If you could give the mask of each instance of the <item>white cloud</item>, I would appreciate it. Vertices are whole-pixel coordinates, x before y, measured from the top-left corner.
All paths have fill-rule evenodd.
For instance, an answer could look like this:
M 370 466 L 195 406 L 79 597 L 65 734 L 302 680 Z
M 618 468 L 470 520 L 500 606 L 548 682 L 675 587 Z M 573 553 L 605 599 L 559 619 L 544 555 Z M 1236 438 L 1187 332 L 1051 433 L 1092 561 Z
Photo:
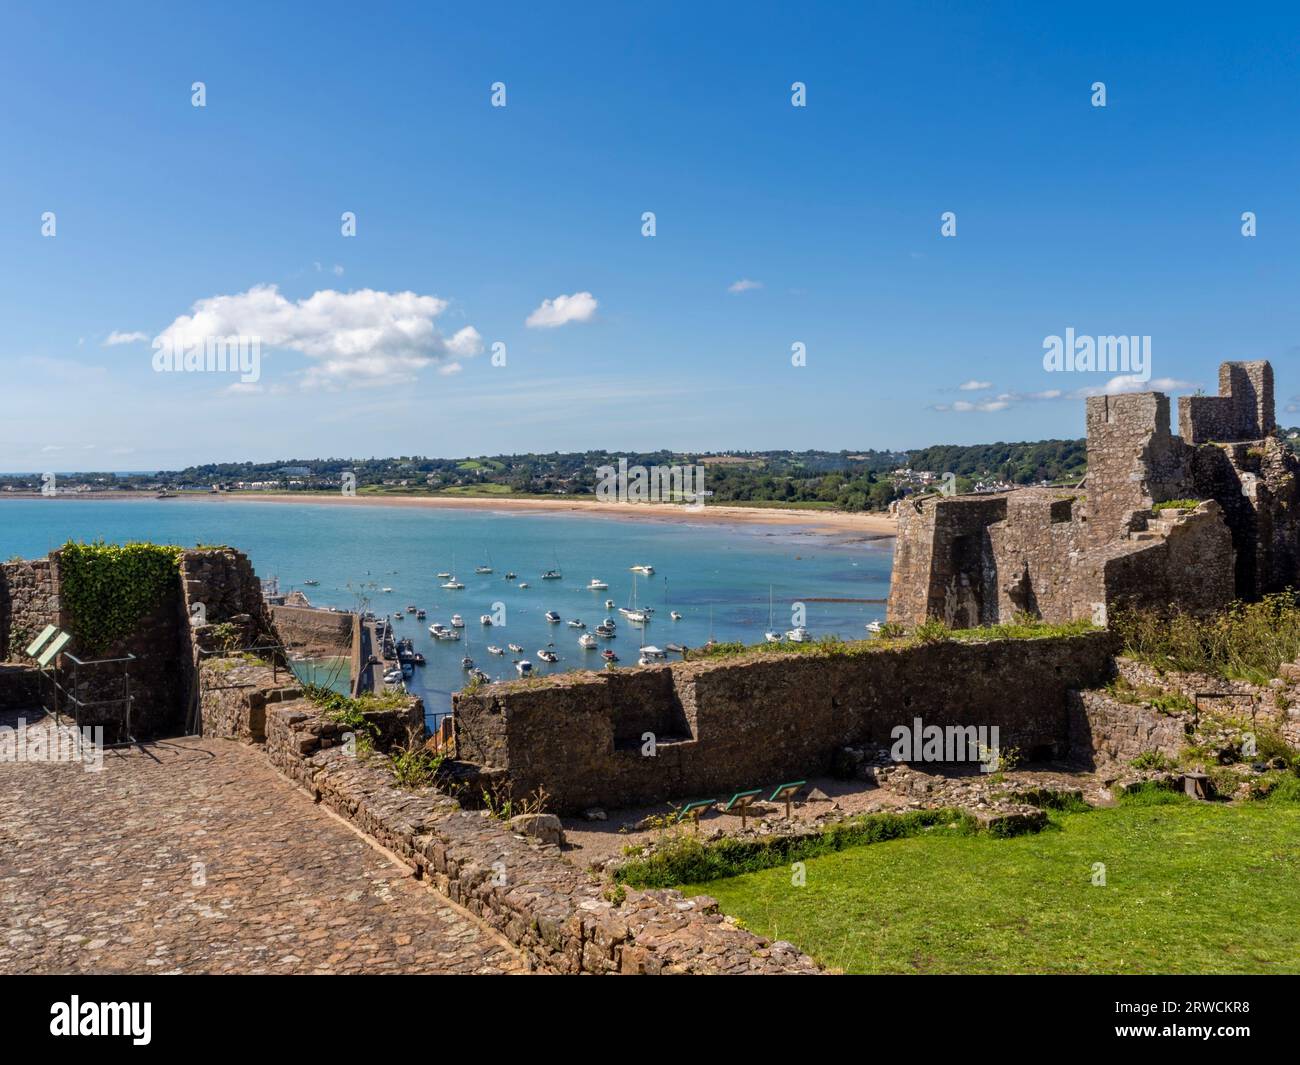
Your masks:
M 526 320 L 525 325 L 531 328 L 555 328 L 571 322 L 586 322 L 591 320 L 598 306 L 597 301 L 590 292 L 583 291 L 570 295 L 559 295 L 554 300 L 545 299 L 538 308 L 531 313 Z
M 324 289 L 294 303 L 281 295 L 275 285 L 262 285 L 239 294 L 216 296 L 196 301 L 191 314 L 178 317 L 156 339 L 171 345 L 201 346 L 208 337 L 257 337 L 264 349 L 285 349 L 301 353 L 316 362 L 302 375 L 305 386 L 384 385 L 412 380 L 417 371 L 433 363 L 479 355 L 483 349 L 481 335 L 470 325 L 446 338 L 435 328 L 435 319 L 447 309 L 447 300 L 408 291 L 392 293 L 365 289 L 348 293 Z
M 933 409 L 940 412 L 955 412 L 959 413 L 978 412 L 998 412 L 1008 409 L 1011 405 L 1011 396 L 1005 395 L 992 399 L 975 402 L 960 400 L 950 404 L 936 404 Z
M 986 390 L 992 388 L 992 382 L 982 381 L 972 379 L 965 382 L 958 386 L 960 391 L 973 391 Z
M 733 293 L 740 293 L 756 289 L 760 289 L 764 286 L 762 282 L 745 278 L 733 282 L 728 288 L 728 292 Z
M 1112 378 L 1101 386 L 1080 388 L 1073 394 L 1077 399 L 1105 395 L 1115 395 L 1155 391 L 1162 392 L 1187 391 L 1197 387 L 1194 383 L 1171 378 L 1145 379 L 1132 375 L 1119 375 Z
M 150 337 L 146 333 L 137 331 L 133 332 L 126 332 L 112 331 L 104 342 L 104 346 L 112 346 L 149 341 Z

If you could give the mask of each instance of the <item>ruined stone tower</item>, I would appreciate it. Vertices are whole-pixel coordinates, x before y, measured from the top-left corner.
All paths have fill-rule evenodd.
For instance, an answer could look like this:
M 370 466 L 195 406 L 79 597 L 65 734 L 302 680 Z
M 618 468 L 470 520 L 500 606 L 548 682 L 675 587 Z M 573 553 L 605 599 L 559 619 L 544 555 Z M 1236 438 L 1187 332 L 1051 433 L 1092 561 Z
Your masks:
M 1204 612 L 1299 584 L 1298 461 L 1275 436 L 1272 368 L 1268 362 L 1222 363 L 1219 395 L 1184 397 L 1179 404 L 1180 437 L 1171 434 L 1169 397 L 1157 392 L 1094 397 L 1087 399 L 1088 471 L 1085 488 L 1031 488 L 989 495 L 912 498 L 901 502 L 888 620 L 910 627 L 932 617 L 958 627 L 994 624 L 1025 613 L 1054 623 L 1091 617 L 1101 623 L 1117 608 Z

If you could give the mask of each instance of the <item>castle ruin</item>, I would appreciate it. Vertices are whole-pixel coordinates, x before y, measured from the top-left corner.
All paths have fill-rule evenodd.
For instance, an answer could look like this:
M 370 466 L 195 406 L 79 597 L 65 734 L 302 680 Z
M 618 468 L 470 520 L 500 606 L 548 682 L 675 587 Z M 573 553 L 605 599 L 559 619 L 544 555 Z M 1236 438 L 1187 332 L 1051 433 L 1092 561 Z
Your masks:
M 1117 608 L 1204 613 L 1298 584 L 1298 458 L 1276 437 L 1272 366 L 1266 361 L 1222 363 L 1218 396 L 1187 396 L 1179 400 L 1179 436 L 1171 434 L 1169 398 L 1160 392 L 1095 396 L 1086 400 L 1088 473 L 1080 488 L 1036 487 L 995 494 L 925 497 L 901 501 L 888 619 L 909 628 L 934 618 L 958 629 L 1000 623 L 1028 614 L 1053 624 L 1089 618 L 1101 624 Z

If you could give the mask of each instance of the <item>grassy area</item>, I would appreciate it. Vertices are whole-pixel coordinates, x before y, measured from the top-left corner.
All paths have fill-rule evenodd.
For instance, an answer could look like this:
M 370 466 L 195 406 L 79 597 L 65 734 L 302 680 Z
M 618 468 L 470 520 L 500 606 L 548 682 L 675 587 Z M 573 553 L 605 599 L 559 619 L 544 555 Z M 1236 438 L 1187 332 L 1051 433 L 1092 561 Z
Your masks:
M 1052 814 L 1052 828 L 1040 834 L 1004 840 L 937 827 L 921 835 L 832 853 L 806 861 L 806 886 L 794 887 L 788 866 L 682 888 L 685 892 L 710 894 L 754 932 L 795 943 L 829 966 L 860 973 L 1123 973 L 1300 972 L 1300 804 L 1273 801 L 1241 805 L 1197 804 L 1170 797 L 1084 813 Z M 1094 863 L 1105 863 L 1106 886 L 1093 886 Z

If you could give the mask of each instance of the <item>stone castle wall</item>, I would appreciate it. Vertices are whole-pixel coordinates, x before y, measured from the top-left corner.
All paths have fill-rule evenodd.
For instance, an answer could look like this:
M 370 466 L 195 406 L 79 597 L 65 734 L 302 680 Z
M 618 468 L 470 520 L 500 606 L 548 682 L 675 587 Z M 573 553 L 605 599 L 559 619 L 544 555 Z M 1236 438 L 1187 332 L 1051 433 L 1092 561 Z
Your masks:
M 1112 671 L 1110 636 L 1102 631 L 1084 636 L 870 648 L 854 654 L 760 654 L 606 673 L 575 673 L 545 681 L 498 684 L 453 698 L 460 758 L 507 771 L 512 794 L 520 797 L 545 789 L 549 809 L 572 813 L 594 805 L 633 806 L 675 799 L 726 798 L 739 789 L 766 788 L 828 771 L 834 753 L 845 745 L 892 746 L 891 731 L 897 725 L 999 726 L 1000 743 L 1039 757 L 1064 755 L 1068 741 L 1066 691 L 1106 683 Z M 655 756 L 642 753 L 645 732 L 655 734 Z
M 1005 622 L 1024 612 L 1050 622 L 1105 618 L 1122 607 L 1208 612 L 1300 584 L 1300 461 L 1274 437 L 1272 369 L 1267 363 L 1223 363 L 1218 397 L 1184 397 L 1178 406 L 1183 437 L 1171 435 L 1169 398 L 1157 392 L 1093 397 L 1087 399 L 1088 465 L 1086 487 L 1022 489 L 996 496 L 930 497 L 900 502 L 898 532 L 888 619 L 909 628 L 934 617 L 954 627 Z M 1160 505 L 1191 500 L 1195 509 Z

